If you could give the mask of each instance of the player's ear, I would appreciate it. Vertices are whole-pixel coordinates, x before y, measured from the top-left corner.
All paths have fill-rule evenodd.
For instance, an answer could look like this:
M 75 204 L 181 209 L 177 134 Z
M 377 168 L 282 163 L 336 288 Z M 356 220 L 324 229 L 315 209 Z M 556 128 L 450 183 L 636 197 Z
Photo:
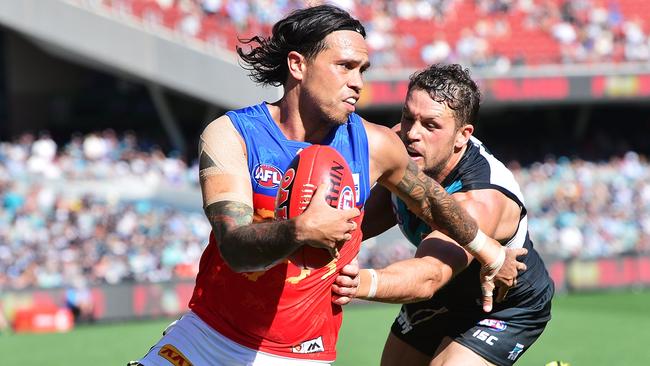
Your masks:
M 298 80 L 302 80 L 305 67 L 306 60 L 304 56 L 298 52 L 294 51 L 290 51 L 287 56 L 288 72 L 294 79 Z
M 469 140 L 474 130 L 474 126 L 471 124 L 466 124 L 458 129 L 458 131 L 456 135 L 455 147 L 458 148 L 462 148 Z

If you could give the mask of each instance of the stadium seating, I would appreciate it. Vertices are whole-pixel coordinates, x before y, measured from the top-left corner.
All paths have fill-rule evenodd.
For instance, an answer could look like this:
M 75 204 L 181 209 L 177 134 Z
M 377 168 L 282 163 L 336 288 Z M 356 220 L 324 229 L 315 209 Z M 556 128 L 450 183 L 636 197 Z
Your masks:
M 109 130 L 75 137 L 60 147 L 43 132 L 39 138 L 26 134 L 11 142 L 0 142 L 0 288 L 55 288 L 85 282 L 90 285 L 129 282 L 153 282 L 192 278 L 197 274 L 199 258 L 211 228 L 201 211 L 197 163 L 189 165 L 174 156 L 166 156 L 160 150 L 139 148 L 137 136 L 131 133 L 120 136 Z M 510 164 L 526 198 L 531 234 L 536 247 L 546 258 L 567 259 L 588 259 L 613 257 L 629 253 L 650 253 L 650 164 L 644 156 L 631 152 L 621 156 L 614 156 L 607 161 L 585 161 L 580 159 L 552 158 L 522 168 L 515 160 Z M 393 231 L 378 241 L 374 239 L 365 242 L 359 257 L 363 266 L 379 267 L 413 255 L 414 249 L 398 232 Z M 185 188 L 196 201 L 189 209 L 180 207 L 187 197 L 167 204 L 148 194 L 161 185 L 169 186 L 176 196 Z
M 369 30 L 378 32 L 378 36 L 390 40 L 394 46 L 382 51 L 392 53 L 386 59 L 395 61 L 376 64 L 379 68 L 419 68 L 428 62 L 422 56 L 423 48 L 442 35 L 451 49 L 449 57 L 443 61 L 453 61 L 476 67 L 491 67 L 500 62 L 533 66 L 546 64 L 636 61 L 648 61 L 650 54 L 647 23 L 650 19 L 650 3 L 639 0 L 622 0 L 607 2 L 599 0 L 570 1 L 566 0 L 520 1 L 486 0 L 391 1 L 371 2 L 358 0 L 352 3 L 352 13 L 360 18 Z M 217 2 L 219 8 L 206 10 L 208 1 L 194 0 L 163 1 L 159 0 L 103 0 L 102 4 L 136 16 L 146 25 L 155 24 L 180 32 L 229 50 L 234 50 L 238 37 L 245 38 L 255 34 L 269 34 L 271 26 L 279 14 L 287 14 L 295 3 L 233 0 Z M 635 47 L 642 47 L 644 51 L 640 54 L 636 51 L 624 51 Z M 377 14 L 384 14 L 390 21 L 386 24 Z M 194 25 L 191 17 L 199 17 Z

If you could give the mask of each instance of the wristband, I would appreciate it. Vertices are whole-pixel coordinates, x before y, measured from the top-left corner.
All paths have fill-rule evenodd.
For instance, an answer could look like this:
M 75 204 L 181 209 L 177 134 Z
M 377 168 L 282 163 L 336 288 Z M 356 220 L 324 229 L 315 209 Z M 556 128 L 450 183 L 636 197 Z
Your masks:
M 371 281 L 368 293 L 366 297 L 366 298 L 370 299 L 375 297 L 378 284 L 378 276 L 375 270 L 373 269 L 368 269 L 368 271 L 371 276 Z
M 477 232 L 477 233 L 473 240 L 469 243 L 464 246 L 471 254 L 478 254 L 482 250 L 485 245 L 487 241 L 487 237 L 479 228 Z

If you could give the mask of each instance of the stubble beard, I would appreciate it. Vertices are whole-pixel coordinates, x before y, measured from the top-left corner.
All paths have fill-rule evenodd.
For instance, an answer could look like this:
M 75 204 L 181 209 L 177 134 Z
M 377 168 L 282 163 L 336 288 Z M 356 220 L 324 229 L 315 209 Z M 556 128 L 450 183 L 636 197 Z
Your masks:
M 338 116 L 333 113 L 329 113 L 322 109 L 321 113 L 323 117 L 323 121 L 329 125 L 335 127 L 337 127 L 346 123 L 347 123 L 349 116 L 349 114 L 345 113 L 342 115 Z
M 441 175 L 445 170 L 454 152 L 450 152 L 444 159 L 440 160 L 431 167 L 426 167 L 423 171 L 426 175 L 439 182 L 440 183 L 447 177 L 442 177 Z

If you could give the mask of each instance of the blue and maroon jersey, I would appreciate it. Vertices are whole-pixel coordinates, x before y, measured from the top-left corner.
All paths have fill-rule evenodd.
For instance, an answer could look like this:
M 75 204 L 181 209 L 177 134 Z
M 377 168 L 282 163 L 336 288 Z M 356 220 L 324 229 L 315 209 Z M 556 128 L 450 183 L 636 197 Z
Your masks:
M 361 230 L 355 230 L 353 237 L 340 248 L 340 258 L 332 259 L 327 251 L 310 247 L 299 248 L 301 262 L 312 264 L 305 266 L 288 259 L 265 271 L 242 273 L 233 272 L 222 259 L 213 234 L 210 241 L 202 256 L 190 308 L 218 332 L 244 346 L 264 352 L 287 357 L 329 361 L 335 360 L 335 347 L 342 318 L 341 308 L 331 302 L 331 286 L 341 268 L 357 256 L 362 237 Z M 252 189 L 255 221 L 274 219 L 275 199 L 283 174 L 295 156 L 310 143 L 287 139 L 273 120 L 265 103 L 226 113 L 245 142 Z M 369 158 L 367 135 L 361 119 L 357 114 L 351 114 L 345 124 L 335 127 L 321 143 L 335 148 L 347 161 L 354 179 L 358 208 L 362 209 L 370 191 Z M 357 222 L 360 228 L 361 216 Z

